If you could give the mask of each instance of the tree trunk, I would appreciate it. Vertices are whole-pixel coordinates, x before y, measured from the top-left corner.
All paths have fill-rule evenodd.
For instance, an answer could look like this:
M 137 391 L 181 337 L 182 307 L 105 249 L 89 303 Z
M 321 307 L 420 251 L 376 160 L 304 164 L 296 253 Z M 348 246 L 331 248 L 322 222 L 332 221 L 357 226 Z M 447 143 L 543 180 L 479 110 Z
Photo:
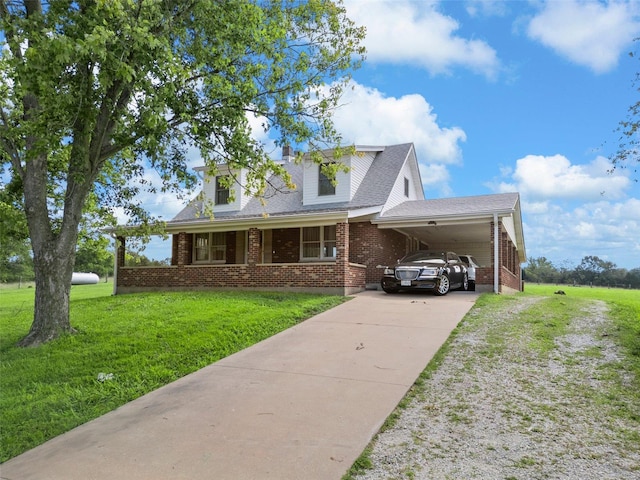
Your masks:
M 35 347 L 54 339 L 65 333 L 72 333 L 76 331 L 71 327 L 69 313 L 69 303 L 72 271 L 73 271 L 75 245 L 69 246 L 60 244 L 66 242 L 58 238 L 58 241 L 39 248 L 39 253 L 34 253 L 35 290 L 34 317 L 29 334 L 17 344 L 22 347 Z

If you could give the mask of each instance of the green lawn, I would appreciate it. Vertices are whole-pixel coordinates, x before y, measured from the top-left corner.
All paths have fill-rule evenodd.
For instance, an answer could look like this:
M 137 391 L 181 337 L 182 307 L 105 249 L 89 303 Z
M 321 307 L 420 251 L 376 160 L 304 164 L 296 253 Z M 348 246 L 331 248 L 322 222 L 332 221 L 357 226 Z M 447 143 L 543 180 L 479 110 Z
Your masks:
M 319 312 L 345 301 L 344 297 L 286 293 L 208 292 L 151 293 L 112 296 L 112 283 L 101 284 L 72 286 L 71 295 L 71 324 L 79 332 L 35 349 L 16 348 L 16 342 L 26 335 L 32 320 L 34 292 L 32 288 L 1 288 L 0 293 L 0 463 L 161 386 L 273 335 Z
M 525 294 L 549 296 L 558 299 L 562 299 L 563 295 L 557 295 L 553 292 L 561 290 L 565 292 L 565 297 L 581 299 L 596 299 L 605 301 L 609 307 L 610 314 L 617 328 L 616 334 L 617 340 L 626 350 L 629 356 L 629 362 L 635 366 L 635 371 L 640 379 L 640 290 L 598 287 L 579 287 L 543 284 L 525 284 Z

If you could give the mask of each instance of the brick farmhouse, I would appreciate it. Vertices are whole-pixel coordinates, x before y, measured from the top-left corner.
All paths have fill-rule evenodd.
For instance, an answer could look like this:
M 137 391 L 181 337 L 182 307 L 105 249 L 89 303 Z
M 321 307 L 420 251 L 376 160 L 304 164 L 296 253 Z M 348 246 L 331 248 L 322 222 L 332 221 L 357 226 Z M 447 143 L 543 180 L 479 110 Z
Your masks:
M 340 159 L 350 171 L 337 173 L 335 185 L 322 172 L 319 165 L 304 156 L 302 162 L 293 161 L 289 148 L 283 149 L 283 164 L 297 188 L 289 189 L 280 178 L 271 178 L 265 201 L 245 193 L 241 185 L 245 172 L 231 172 L 222 165 L 214 177 L 208 177 L 205 168 L 198 169 L 204 174 L 202 193 L 166 225 L 166 232 L 172 236 L 171 265 L 157 267 L 125 267 L 126 238 L 119 235 L 115 288 L 116 293 L 156 290 L 243 289 L 300 291 L 348 295 L 369 288 L 378 288 L 382 272 L 379 266 L 393 264 L 409 251 L 420 249 L 446 250 L 474 255 L 482 266 L 477 273 L 476 286 L 477 290 L 504 293 L 522 290 L 521 265 L 526 259 L 519 194 L 515 193 L 434 199 L 425 199 L 414 144 L 408 143 L 391 146 L 356 146 L 356 152 Z M 226 185 L 224 180 L 230 173 L 239 178 L 239 184 Z M 214 216 L 207 214 L 207 205 L 212 205 Z M 327 151 L 327 161 L 333 161 L 332 152 Z

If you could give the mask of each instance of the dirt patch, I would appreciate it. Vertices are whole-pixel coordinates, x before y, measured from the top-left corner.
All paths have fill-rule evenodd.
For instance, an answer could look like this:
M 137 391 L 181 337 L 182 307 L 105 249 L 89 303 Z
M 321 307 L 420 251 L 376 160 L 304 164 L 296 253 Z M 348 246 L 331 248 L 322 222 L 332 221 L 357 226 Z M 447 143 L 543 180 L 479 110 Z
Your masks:
M 543 354 L 531 347 L 532 335 L 524 323 L 522 329 L 514 319 L 540 301 L 542 297 L 519 297 L 487 317 L 482 308 L 474 309 L 451 344 L 451 349 L 436 372 L 423 385 L 394 425 L 376 438 L 370 458 L 374 467 L 355 479 L 574 479 L 640 479 L 640 448 L 632 439 L 640 435 L 640 424 L 631 424 L 615 414 L 613 405 L 602 398 L 602 392 L 625 381 L 618 348 L 606 333 L 612 328 L 604 302 L 588 302 L 571 320 L 565 333 L 555 338 L 555 348 Z

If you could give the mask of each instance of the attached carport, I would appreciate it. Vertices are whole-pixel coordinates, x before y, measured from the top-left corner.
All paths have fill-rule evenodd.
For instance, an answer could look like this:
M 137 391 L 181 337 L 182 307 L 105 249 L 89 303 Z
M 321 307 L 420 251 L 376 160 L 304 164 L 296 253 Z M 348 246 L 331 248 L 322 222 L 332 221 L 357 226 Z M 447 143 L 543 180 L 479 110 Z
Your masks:
M 515 193 L 412 201 L 405 202 L 386 211 L 372 221 L 380 229 L 393 229 L 415 240 L 417 244 L 426 244 L 430 249 L 454 251 L 459 254 L 469 254 L 474 256 L 483 267 L 478 285 L 481 289 L 497 293 L 522 290 L 521 269 L 520 265 L 526 261 L 526 254 L 523 233 L 519 194 Z

